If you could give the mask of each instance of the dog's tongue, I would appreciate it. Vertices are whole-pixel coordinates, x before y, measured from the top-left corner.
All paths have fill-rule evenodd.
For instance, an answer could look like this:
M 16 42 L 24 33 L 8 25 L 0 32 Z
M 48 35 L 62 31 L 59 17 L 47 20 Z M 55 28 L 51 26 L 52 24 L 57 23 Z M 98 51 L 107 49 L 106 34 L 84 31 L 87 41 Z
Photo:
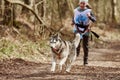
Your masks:
M 52 48 L 57 51 L 59 49 L 56 48 Z

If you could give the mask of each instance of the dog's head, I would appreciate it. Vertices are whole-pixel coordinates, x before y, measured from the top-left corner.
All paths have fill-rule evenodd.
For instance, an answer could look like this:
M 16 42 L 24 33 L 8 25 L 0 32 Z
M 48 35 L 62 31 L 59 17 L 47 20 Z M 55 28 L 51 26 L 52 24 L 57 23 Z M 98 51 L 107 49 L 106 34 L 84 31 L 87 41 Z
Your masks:
M 60 34 L 55 34 L 51 36 L 50 39 L 50 47 L 56 49 L 58 49 L 60 47 L 61 43 L 61 39 L 59 35 Z

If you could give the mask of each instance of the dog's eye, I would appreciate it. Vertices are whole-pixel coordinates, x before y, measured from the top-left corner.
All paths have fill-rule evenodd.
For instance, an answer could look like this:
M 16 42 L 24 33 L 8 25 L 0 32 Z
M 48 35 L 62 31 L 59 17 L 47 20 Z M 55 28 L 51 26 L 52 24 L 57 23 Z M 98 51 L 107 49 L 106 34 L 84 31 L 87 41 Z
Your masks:
M 54 41 L 51 39 L 50 42 L 51 43 Z
M 51 41 L 50 39 L 50 43 L 56 43 L 57 42 L 56 39 L 52 39 Z
M 53 42 L 56 43 L 57 41 L 55 38 Z
M 57 42 L 59 39 L 56 39 Z

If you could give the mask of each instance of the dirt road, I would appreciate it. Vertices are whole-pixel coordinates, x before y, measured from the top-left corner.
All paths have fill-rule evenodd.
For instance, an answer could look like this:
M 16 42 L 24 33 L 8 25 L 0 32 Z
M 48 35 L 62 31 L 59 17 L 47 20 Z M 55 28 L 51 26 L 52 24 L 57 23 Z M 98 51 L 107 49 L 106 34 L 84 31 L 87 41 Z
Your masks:
M 72 68 L 71 73 L 58 73 L 60 72 L 51 73 L 50 70 L 51 65 L 50 61 L 43 63 L 38 63 L 26 61 L 21 59 L 17 59 L 5 60 L 0 62 L 0 80 L 120 80 L 120 46 L 116 44 L 116 45 L 113 46 L 106 49 L 90 49 L 89 58 L 89 66 L 83 66 L 82 63 L 83 55 L 82 51 L 80 55 L 77 59 L 74 64 Z

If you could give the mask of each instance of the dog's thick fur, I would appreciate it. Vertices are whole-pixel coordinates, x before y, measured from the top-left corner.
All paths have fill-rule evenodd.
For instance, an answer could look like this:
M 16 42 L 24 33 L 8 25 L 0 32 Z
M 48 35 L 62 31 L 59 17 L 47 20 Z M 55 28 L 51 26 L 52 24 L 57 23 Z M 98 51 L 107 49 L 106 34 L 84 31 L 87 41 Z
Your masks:
M 80 35 L 78 32 L 78 35 L 77 33 L 75 38 L 71 43 L 70 41 L 66 41 L 62 40 L 58 34 L 53 36 L 51 36 L 50 41 L 50 45 L 52 53 L 52 64 L 51 71 L 54 72 L 56 68 L 56 64 L 58 59 L 59 61 L 59 70 L 62 71 L 63 64 L 65 64 L 66 68 L 66 72 L 70 72 L 72 63 L 75 61 L 76 57 L 76 49 L 79 43 L 80 39 Z

